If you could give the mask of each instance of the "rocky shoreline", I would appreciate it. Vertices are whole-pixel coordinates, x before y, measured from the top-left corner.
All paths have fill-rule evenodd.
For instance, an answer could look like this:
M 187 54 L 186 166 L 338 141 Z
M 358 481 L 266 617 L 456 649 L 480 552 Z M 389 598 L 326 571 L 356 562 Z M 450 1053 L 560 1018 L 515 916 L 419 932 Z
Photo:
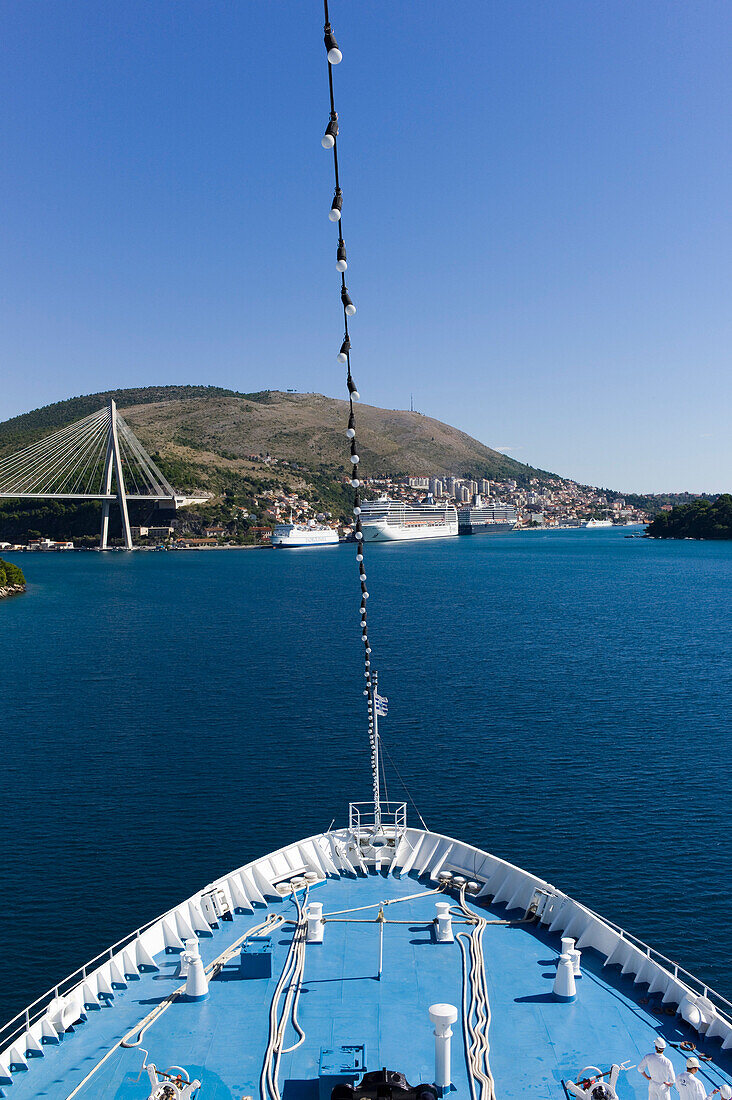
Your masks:
M 0 600 L 4 597 L 22 593 L 26 591 L 26 585 L 15 584 L 11 585 L 0 586 Z

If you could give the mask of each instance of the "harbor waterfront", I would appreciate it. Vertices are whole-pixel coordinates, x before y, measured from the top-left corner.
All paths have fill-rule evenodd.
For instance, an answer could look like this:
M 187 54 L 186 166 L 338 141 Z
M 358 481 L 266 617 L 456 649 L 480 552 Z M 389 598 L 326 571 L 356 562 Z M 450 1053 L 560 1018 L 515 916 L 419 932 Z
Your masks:
M 365 786 L 362 747 L 350 734 L 358 645 L 350 642 L 349 550 L 325 547 L 302 554 L 40 554 L 23 558 L 29 594 L 0 605 L 0 652 L 5 672 L 0 707 L 5 749 L 1 791 L 6 829 L 0 865 L 4 881 L 23 896 L 6 914 L 0 1016 L 7 1018 L 51 984 L 168 905 L 252 857 L 327 826 Z M 383 740 L 427 822 L 538 873 L 671 956 L 729 997 L 732 993 L 732 930 L 726 920 L 730 839 L 724 803 L 729 786 L 732 544 L 625 540 L 622 529 L 518 533 L 499 539 L 452 539 L 374 547 L 369 564 L 369 588 L 378 595 L 370 627 L 382 651 L 380 690 L 392 695 Z M 648 776 L 640 796 L 631 776 Z

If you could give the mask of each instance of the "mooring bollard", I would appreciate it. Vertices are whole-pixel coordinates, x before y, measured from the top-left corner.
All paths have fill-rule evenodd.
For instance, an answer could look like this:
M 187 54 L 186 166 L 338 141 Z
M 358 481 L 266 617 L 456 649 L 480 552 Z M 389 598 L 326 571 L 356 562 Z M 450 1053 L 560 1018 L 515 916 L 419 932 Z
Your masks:
M 562 953 L 559 958 L 557 972 L 553 986 L 553 994 L 555 999 L 564 1002 L 570 1002 L 575 1000 L 576 996 L 576 989 L 574 975 L 573 961 L 572 956 L 568 953 Z
M 450 902 L 436 902 L 436 909 L 437 913 L 436 922 L 436 941 L 439 943 L 450 943 L 454 942 L 452 927 L 452 918 L 450 914 Z
M 306 909 L 307 923 L 307 928 L 306 943 L 323 943 L 324 926 L 322 922 L 322 903 L 316 902 L 310 902 Z
M 199 1001 L 208 996 L 208 982 L 197 941 L 187 940 L 185 950 L 182 957 L 182 961 L 187 970 L 185 993 L 186 999 L 193 1001 Z

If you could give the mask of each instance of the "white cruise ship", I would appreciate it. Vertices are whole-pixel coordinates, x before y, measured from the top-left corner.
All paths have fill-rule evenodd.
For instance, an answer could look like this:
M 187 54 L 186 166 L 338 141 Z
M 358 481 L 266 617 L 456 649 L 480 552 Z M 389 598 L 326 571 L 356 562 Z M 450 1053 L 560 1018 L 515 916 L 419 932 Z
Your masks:
M 276 548 L 290 547 L 295 548 L 311 546 L 339 544 L 338 531 L 330 527 L 312 522 L 308 524 L 298 524 L 291 522 L 286 524 L 279 524 L 275 526 L 271 539 L 271 545 Z
M 382 496 L 377 501 L 363 501 L 361 505 L 361 522 L 364 541 L 400 541 L 458 536 L 458 521 L 456 508 L 451 504 L 438 504 L 427 502 L 412 504 Z
M 584 524 L 585 528 L 607 528 L 613 526 L 612 520 L 609 518 L 604 519 L 590 519 Z

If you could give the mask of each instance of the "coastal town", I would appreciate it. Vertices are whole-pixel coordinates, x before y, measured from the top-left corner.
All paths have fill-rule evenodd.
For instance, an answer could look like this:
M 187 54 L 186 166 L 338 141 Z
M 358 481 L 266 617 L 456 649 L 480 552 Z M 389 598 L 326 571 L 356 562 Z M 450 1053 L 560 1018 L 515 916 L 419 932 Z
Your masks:
M 365 499 L 386 496 L 391 500 L 413 505 L 427 501 L 454 505 L 459 511 L 478 501 L 485 506 L 509 505 L 515 512 L 515 529 L 560 528 L 645 524 L 653 518 L 651 514 L 604 490 L 561 479 L 529 479 L 525 485 L 513 480 L 477 479 L 447 475 L 439 476 L 372 477 L 364 480 Z M 267 487 L 254 496 L 248 506 L 231 502 L 216 506 L 216 519 L 188 515 L 186 510 L 170 515 L 161 512 L 146 523 L 132 526 L 132 534 L 136 545 L 183 549 L 251 545 L 268 546 L 275 525 L 292 522 L 298 524 L 321 524 L 337 529 L 343 539 L 352 535 L 354 526 L 309 497 L 306 489 L 287 491 L 287 487 Z M 0 551 L 65 551 L 88 547 L 88 541 L 68 538 L 48 538 L 38 531 L 25 542 L 4 541 L 0 529 Z M 268 455 L 250 456 L 269 469 L 282 464 Z

